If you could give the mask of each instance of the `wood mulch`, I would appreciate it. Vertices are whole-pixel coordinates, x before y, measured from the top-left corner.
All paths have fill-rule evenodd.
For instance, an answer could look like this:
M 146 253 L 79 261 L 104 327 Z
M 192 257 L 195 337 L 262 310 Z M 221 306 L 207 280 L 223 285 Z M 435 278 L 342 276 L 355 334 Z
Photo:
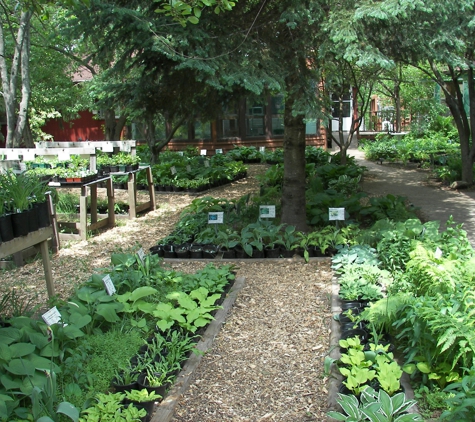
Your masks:
M 255 261 L 249 260 L 235 261 L 238 276 L 245 277 L 245 284 L 212 347 L 204 356 L 198 369 L 193 375 L 191 385 L 178 404 L 174 418 L 175 422 L 262 421 L 324 421 L 327 404 L 327 380 L 323 374 L 323 360 L 329 348 L 331 282 L 332 274 L 329 260 L 317 259 L 306 264 L 301 257 L 292 259 Z M 141 246 L 146 251 L 160 239 L 171 232 L 181 212 L 195 197 L 189 195 L 157 194 L 158 209 L 132 221 L 122 221 L 118 226 L 80 242 L 64 242 L 58 254 L 52 257 L 52 268 L 56 291 L 59 298 L 66 299 L 76 287 L 99 269 L 109 265 L 111 253 Z M 3 272 L 1 276 L 0 295 L 13 288 L 19 297 L 30 298 L 43 307 L 48 302 L 41 259 L 37 259 L 20 268 Z M 232 199 L 260 189 L 255 176 L 266 170 L 266 165 L 250 165 L 248 178 L 206 193 L 211 196 Z M 190 272 L 202 267 L 204 262 L 183 261 L 170 263 L 176 269 Z

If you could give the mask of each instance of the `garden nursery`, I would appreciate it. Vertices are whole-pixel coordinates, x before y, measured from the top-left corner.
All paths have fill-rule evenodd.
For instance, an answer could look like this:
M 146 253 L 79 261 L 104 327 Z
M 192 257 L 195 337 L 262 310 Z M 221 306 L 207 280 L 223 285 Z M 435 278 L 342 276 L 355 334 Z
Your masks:
M 163 152 L 160 163 L 152 166 L 155 189 L 183 196 L 185 188 L 190 196 L 189 205 L 184 207 L 172 231 L 157 239 L 156 244 L 146 251 L 137 246 L 110 255 L 110 265 L 96 271 L 77 285 L 72 296 L 52 300 L 33 309 L 24 307 L 13 289 L 0 302 L 0 421 L 150 421 L 188 359 L 197 351 L 196 345 L 233 286 L 239 261 L 258 259 L 298 259 L 303 267 L 313 260 L 330 260 L 336 282 L 341 312 L 332 316 L 338 321 L 340 333 L 337 356 L 329 349 L 323 376 L 338 379 L 338 408 L 327 413 L 329 419 L 343 421 L 422 421 L 435 415 L 441 421 L 472 421 L 475 404 L 475 254 L 460 223 L 449 219 L 444 229 L 439 222 L 422 220 L 417 208 L 398 195 L 369 196 L 359 189 L 366 170 L 350 157 L 344 166 L 339 155 L 309 146 L 306 150 L 306 214 L 310 231 L 302 232 L 279 221 L 283 174 L 283 151 L 264 152 L 252 147 L 237 147 L 227 153 L 207 158 L 190 149 L 183 153 Z M 450 136 L 428 135 L 413 148 L 411 137 L 396 140 L 386 136 L 361 146 L 369 159 L 414 161 L 447 182 L 456 177 L 459 166 Z M 48 183 L 54 178 L 65 176 L 64 168 L 81 177 L 89 176 L 86 162 L 71 164 L 48 163 L 49 169 L 30 164 L 27 172 L 17 176 L 10 172 L 1 175 L 0 213 L 9 216 L 43 202 Z M 246 178 L 248 163 L 266 163 L 265 170 L 258 176 L 259 190 L 233 199 L 214 197 L 212 187 Z M 185 273 L 170 267 L 171 260 L 208 259 L 200 270 Z M 98 171 L 105 175 L 113 158 L 106 154 L 98 162 Z M 29 186 L 24 205 L 17 202 L 18 185 Z M 52 193 L 59 214 L 65 201 L 59 189 Z M 408 399 L 401 378 L 408 378 L 414 398 Z M 140 151 L 133 165 L 147 162 L 145 151 Z M 12 313 L 12 302 L 19 305 Z

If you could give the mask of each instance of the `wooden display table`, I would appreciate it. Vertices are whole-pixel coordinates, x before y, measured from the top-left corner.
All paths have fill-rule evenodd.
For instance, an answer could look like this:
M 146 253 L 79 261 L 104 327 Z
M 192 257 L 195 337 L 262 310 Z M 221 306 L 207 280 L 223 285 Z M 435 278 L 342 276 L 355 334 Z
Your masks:
M 59 233 L 59 237 L 63 240 L 86 240 L 88 231 L 96 230 L 105 227 L 114 227 L 115 223 L 114 204 L 114 191 L 111 176 L 98 179 L 91 182 L 80 185 L 81 189 L 79 223 L 69 222 L 57 222 L 60 227 L 67 227 L 78 230 L 78 234 Z M 107 191 L 108 205 L 107 217 L 98 221 L 97 202 L 97 188 L 99 183 L 105 183 Z M 90 195 L 91 209 L 90 216 L 91 222 L 89 225 L 87 219 L 88 198 Z M 51 186 L 62 187 L 74 187 L 74 184 L 63 184 L 59 185 L 50 183 Z M 56 214 L 53 218 L 57 219 Z
M 156 207 L 155 190 L 153 182 L 153 178 L 151 168 L 149 165 L 144 167 L 140 167 L 139 169 L 128 172 L 120 172 L 110 173 L 111 176 L 119 176 L 128 175 L 128 181 L 127 185 L 128 191 L 129 219 L 133 219 L 137 217 L 137 214 L 143 211 L 150 210 L 155 210 Z M 147 177 L 149 197 L 149 201 L 142 204 L 137 204 L 137 182 L 136 177 L 139 171 L 146 171 Z
M 34 246 L 39 246 L 42 257 L 48 295 L 50 298 L 54 296 L 54 286 L 52 276 L 51 264 L 49 258 L 48 243 L 48 239 L 53 237 L 53 229 L 51 225 L 50 227 L 42 228 L 25 236 L 14 238 L 13 240 L 6 242 L 0 244 L 0 259 L 12 255 Z

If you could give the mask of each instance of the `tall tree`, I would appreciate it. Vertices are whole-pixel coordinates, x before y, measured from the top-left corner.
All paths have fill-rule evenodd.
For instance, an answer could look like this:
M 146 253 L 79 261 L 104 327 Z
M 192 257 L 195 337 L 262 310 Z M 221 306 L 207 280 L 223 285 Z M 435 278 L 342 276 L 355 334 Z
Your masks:
M 475 12 L 475 0 L 462 0 L 455 2 L 448 0 L 427 0 L 423 1 L 403 0 L 384 0 L 376 2 L 368 0 L 355 1 L 351 10 L 347 9 L 339 16 L 347 23 L 346 27 L 339 27 L 337 36 L 346 46 L 346 52 L 350 55 L 366 54 L 370 52 L 373 56 L 411 65 L 426 73 L 441 89 L 448 107 L 453 117 L 459 134 L 462 165 L 462 180 L 469 184 L 473 184 L 473 165 L 475 161 L 475 145 L 473 138 L 475 119 L 475 86 L 474 73 L 475 45 L 473 41 L 475 34 L 474 16 Z

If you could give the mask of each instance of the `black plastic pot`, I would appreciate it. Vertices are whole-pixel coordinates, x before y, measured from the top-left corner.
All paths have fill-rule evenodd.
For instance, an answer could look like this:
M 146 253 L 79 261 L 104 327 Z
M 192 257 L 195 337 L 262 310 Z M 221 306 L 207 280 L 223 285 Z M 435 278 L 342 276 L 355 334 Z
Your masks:
M 204 245 L 203 248 L 203 258 L 208 259 L 214 259 L 216 256 L 218 252 L 218 246 L 214 245 Z
M 249 256 L 245 251 L 241 245 L 237 245 L 235 248 L 235 252 L 236 258 L 241 259 L 245 259 L 249 258 Z
M 368 334 L 365 330 L 359 329 L 349 329 L 351 330 L 342 331 L 341 333 L 341 337 L 340 337 L 342 340 L 355 337 L 359 337 L 360 340 L 362 344 L 367 343 L 368 339 Z
M 13 230 L 11 214 L 7 214 L 0 217 L 0 238 L 3 242 L 7 242 L 13 240 L 15 236 Z
M 284 258 L 292 258 L 295 254 L 296 252 L 294 250 L 282 249 L 281 248 L 281 253 Z
M 187 259 L 190 257 L 190 253 L 189 248 L 190 248 L 190 244 L 182 244 L 180 245 L 174 245 L 174 249 L 176 257 L 176 258 Z
M 264 250 L 265 256 L 267 258 L 279 258 L 280 256 L 280 252 L 281 252 L 279 247 L 269 248 L 267 246 Z
M 12 224 L 14 237 L 26 236 L 29 232 L 29 221 L 28 223 L 29 214 L 26 212 L 19 212 L 21 213 L 16 213 L 11 215 L 12 220 Z
M 221 253 L 222 251 L 222 255 L 223 259 L 232 259 L 236 257 L 236 252 L 234 248 L 230 248 L 221 247 L 220 250 Z
M 116 378 L 113 378 L 111 385 L 115 390 L 117 392 L 121 392 L 130 391 L 138 388 L 138 384 L 137 381 L 135 381 L 131 383 L 126 385 L 118 383 Z M 139 373 L 139 372 L 135 373 L 138 377 Z
M 189 249 L 190 254 L 190 258 L 196 259 L 200 259 L 203 258 L 203 245 L 199 244 L 191 244 L 190 248 Z
M 163 245 L 164 257 L 167 258 L 176 258 L 176 255 L 174 250 L 173 245 L 167 244 L 169 245 Z
M 155 254 L 159 256 L 159 257 L 163 257 L 164 255 L 164 251 L 163 246 L 165 245 L 156 245 L 149 248 L 149 250 L 152 255 Z
M 164 397 L 166 393 L 167 385 L 155 386 L 151 386 L 148 381 L 147 378 L 147 374 L 143 371 L 139 376 L 137 382 L 139 389 L 141 389 L 145 388 L 149 393 L 153 392 L 160 395 L 160 396 Z
M 38 211 L 38 224 L 40 228 L 47 227 L 51 225 L 49 212 L 48 203 L 46 201 L 35 204 Z

